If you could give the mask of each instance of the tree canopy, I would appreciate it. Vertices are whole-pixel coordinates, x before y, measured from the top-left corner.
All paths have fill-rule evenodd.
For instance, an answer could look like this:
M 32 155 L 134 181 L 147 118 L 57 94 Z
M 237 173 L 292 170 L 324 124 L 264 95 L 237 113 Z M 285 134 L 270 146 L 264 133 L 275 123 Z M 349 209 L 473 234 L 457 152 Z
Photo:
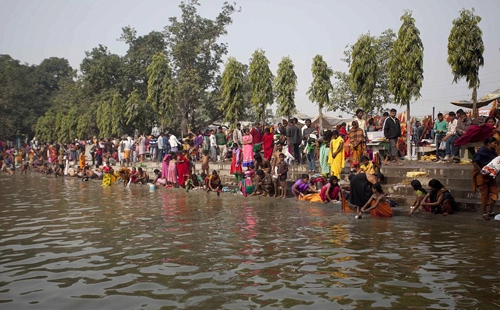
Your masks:
M 350 88 L 357 96 L 356 104 L 366 111 L 370 111 L 372 107 L 372 101 L 376 83 L 378 70 L 377 69 L 377 51 L 375 47 L 375 39 L 368 34 L 360 36 L 360 37 L 353 47 L 352 52 L 352 62 L 349 70 L 350 76 Z
M 479 67 L 484 66 L 484 60 L 483 56 L 484 50 L 484 46 L 482 38 L 482 32 L 478 24 L 482 18 L 474 14 L 474 9 L 470 10 L 462 9 L 458 18 L 453 20 L 453 25 L 448 38 L 448 54 L 447 63 L 451 66 L 453 77 L 453 82 L 457 83 L 459 79 L 465 78 L 468 84 L 469 89 L 473 89 L 472 97 L 473 103 L 473 111 L 477 115 L 477 89 L 480 85 L 479 72 Z
M 281 61 L 278 65 L 277 73 L 276 77 L 274 81 L 274 86 L 276 97 L 276 101 L 278 105 L 276 113 L 277 115 L 289 118 L 296 113 L 295 97 L 295 93 L 297 89 L 297 77 L 294 70 L 294 65 L 290 57 L 283 57 Z
M 252 96 L 251 100 L 254 106 L 258 119 L 263 121 L 267 107 L 271 105 L 274 99 L 273 86 L 273 81 L 274 77 L 269 67 L 269 61 L 265 55 L 265 51 L 259 49 L 254 52 L 250 61 L 249 74 L 249 78 L 252 91 Z
M 313 59 L 312 70 L 313 80 L 307 92 L 310 100 L 318 105 L 320 124 L 322 127 L 322 110 L 326 107 L 331 109 L 329 95 L 333 87 L 330 79 L 333 74 L 333 70 L 329 68 L 326 62 L 321 55 L 316 55 Z

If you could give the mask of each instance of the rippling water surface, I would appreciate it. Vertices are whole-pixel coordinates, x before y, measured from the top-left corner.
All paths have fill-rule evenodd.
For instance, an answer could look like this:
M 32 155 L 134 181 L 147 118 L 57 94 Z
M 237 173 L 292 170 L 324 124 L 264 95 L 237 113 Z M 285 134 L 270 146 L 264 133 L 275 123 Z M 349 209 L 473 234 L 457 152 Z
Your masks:
M 337 207 L 253 197 L 247 199 L 229 194 L 220 195 L 161 188 L 153 192 L 144 186 L 102 188 L 98 182 L 82 182 L 78 179 L 46 177 L 38 175 L 9 177 L 0 174 L 0 309 L 9 309 L 327 309 L 400 308 L 423 309 L 500 309 L 500 230 L 496 228 L 447 223 L 403 217 L 355 220 L 352 215 L 340 214 Z

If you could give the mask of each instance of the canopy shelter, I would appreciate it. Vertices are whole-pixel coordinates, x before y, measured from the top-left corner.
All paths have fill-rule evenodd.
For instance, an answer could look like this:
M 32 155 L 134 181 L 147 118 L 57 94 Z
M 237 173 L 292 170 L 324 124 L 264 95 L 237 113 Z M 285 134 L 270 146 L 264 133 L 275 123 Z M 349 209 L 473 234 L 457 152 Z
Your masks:
M 492 101 L 499 99 L 500 99 L 500 88 L 499 88 L 494 91 L 484 96 L 477 100 L 477 104 L 476 106 L 478 109 L 485 106 L 489 105 Z M 465 108 L 473 109 L 473 102 L 469 100 L 462 100 L 460 101 L 452 101 L 451 104 Z
M 334 129 L 339 125 L 345 122 L 346 124 L 350 124 L 354 119 L 355 118 L 335 118 L 337 117 L 330 116 L 323 114 L 322 119 L 323 129 Z M 310 119 L 313 127 L 320 123 L 320 119 L 319 115 L 313 116 L 312 117 L 301 113 L 299 113 L 294 116 L 298 119 L 299 126 L 305 124 L 305 119 Z

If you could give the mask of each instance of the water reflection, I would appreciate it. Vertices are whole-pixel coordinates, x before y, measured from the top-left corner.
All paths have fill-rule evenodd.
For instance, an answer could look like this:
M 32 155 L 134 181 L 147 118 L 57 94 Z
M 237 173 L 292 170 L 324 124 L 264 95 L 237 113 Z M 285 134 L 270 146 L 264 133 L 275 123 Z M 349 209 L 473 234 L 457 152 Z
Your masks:
M 482 309 L 500 307 L 498 300 L 500 277 L 500 238 L 495 227 L 474 227 L 400 217 L 389 219 L 355 219 L 326 206 L 253 197 L 248 199 L 228 194 L 218 197 L 212 193 L 159 189 L 153 192 L 142 186 L 102 188 L 97 182 L 82 182 L 76 179 L 26 176 L 0 177 L 0 300 L 3 309 L 47 308 L 104 309 L 218 309 L 291 308 L 332 309 L 385 308 Z

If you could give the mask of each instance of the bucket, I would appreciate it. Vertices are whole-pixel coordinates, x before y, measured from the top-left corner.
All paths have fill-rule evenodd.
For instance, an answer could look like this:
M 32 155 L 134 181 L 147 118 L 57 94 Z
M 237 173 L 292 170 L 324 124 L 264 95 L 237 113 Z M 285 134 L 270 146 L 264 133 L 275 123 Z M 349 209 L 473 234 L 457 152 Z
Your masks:
M 149 183 L 149 190 L 152 192 L 156 190 L 156 185 L 151 183 Z

